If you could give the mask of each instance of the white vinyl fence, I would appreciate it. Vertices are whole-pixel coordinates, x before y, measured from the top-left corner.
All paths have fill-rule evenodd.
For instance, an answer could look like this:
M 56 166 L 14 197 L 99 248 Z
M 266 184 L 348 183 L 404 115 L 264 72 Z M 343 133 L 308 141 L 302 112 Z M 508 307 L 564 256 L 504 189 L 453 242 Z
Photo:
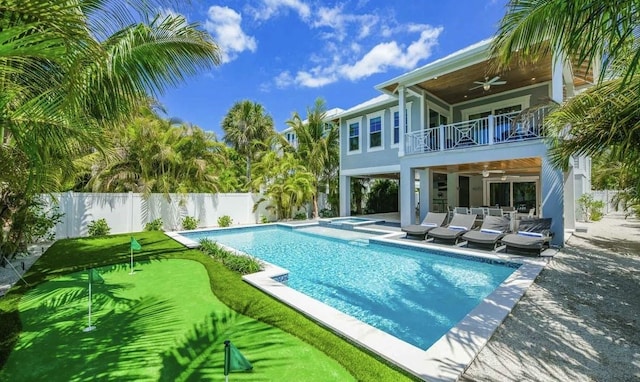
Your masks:
M 604 201 L 605 206 L 602 213 L 607 214 L 617 211 L 622 211 L 622 205 L 617 205 L 613 200 L 614 196 L 617 195 L 618 191 L 612 190 L 596 190 L 590 191 L 595 201 Z
M 102 218 L 106 219 L 112 234 L 142 231 L 147 223 L 159 218 L 164 222 L 164 230 L 180 230 L 182 219 L 187 216 L 192 216 L 199 220 L 199 228 L 217 226 L 217 221 L 220 216 L 227 215 L 231 217 L 234 225 L 259 223 L 262 216 L 273 217 L 265 208 L 268 203 L 262 203 L 257 211 L 253 213 L 253 208 L 260 195 L 248 193 L 214 194 L 189 194 L 183 195 L 171 194 L 169 198 L 161 194 L 152 194 L 146 199 L 139 193 L 80 193 L 66 192 L 50 196 L 46 196 L 50 201 L 52 206 L 57 206 L 60 212 L 64 213 L 62 220 L 56 227 L 56 239 L 86 236 L 88 223 Z

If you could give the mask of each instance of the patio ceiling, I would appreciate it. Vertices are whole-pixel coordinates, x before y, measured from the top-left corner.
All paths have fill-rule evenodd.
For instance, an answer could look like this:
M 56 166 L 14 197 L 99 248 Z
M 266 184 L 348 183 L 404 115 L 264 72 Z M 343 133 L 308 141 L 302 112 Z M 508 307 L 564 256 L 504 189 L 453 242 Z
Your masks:
M 494 69 L 495 65 L 489 59 L 443 75 L 426 79 L 411 86 L 410 89 L 417 90 L 423 89 L 450 104 L 454 104 L 470 100 L 500 93 L 539 83 L 550 82 L 552 75 L 552 62 L 551 57 L 547 56 L 534 63 L 525 63 L 521 60 L 515 60 L 511 68 L 499 71 Z M 574 87 L 580 87 L 593 82 L 593 73 L 591 69 L 587 70 L 587 65 L 578 66 L 573 64 L 574 82 Z M 487 78 L 491 79 L 500 76 L 500 81 L 506 81 L 505 85 L 493 85 L 486 91 L 481 87 L 472 90 L 470 89 L 478 85 L 473 81 L 483 81 Z M 394 92 L 398 83 L 385 86 L 386 91 Z
M 531 158 L 527 158 L 507 160 L 502 161 L 484 162 L 457 164 L 430 167 L 431 171 L 442 173 L 457 173 L 473 175 L 481 174 L 484 169 L 491 170 L 500 170 L 504 171 L 503 175 L 507 175 L 511 174 L 518 175 L 536 175 L 540 173 L 541 169 L 541 158 L 537 157 L 533 157 Z

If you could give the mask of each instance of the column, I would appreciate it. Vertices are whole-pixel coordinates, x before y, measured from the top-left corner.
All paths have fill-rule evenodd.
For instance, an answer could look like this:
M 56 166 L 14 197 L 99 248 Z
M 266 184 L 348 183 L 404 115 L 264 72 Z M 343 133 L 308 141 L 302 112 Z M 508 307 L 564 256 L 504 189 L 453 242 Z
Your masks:
M 564 58 L 562 54 L 558 53 L 554 53 L 553 56 L 552 68 L 551 95 L 552 100 L 561 104 L 563 100 L 563 80 Z
M 548 218 L 552 218 L 552 223 L 551 230 L 554 234 L 551 244 L 555 246 L 563 246 L 564 242 L 564 177 L 562 171 L 554 167 L 551 163 L 547 155 L 542 157 L 541 176 L 541 205 L 540 212 L 542 217 Z
M 340 199 L 339 197 L 340 205 L 339 216 L 350 216 L 350 201 L 351 195 L 350 178 L 349 176 L 339 175 L 339 189 Z
M 400 128 L 399 147 L 399 151 L 398 156 L 401 157 L 405 155 L 405 135 L 407 134 L 406 127 L 406 119 L 405 112 L 406 108 L 405 95 L 405 87 L 401 85 L 398 87 L 399 99 L 399 124 Z
M 401 165 L 400 182 L 400 191 L 401 209 L 400 207 L 401 223 L 402 226 L 416 223 L 415 222 L 415 212 L 414 208 L 415 204 L 415 172 L 413 168 Z
M 420 182 L 420 198 L 419 202 L 420 204 L 419 219 L 420 223 L 426 216 L 429 211 L 435 211 L 431 205 L 433 185 L 433 179 L 431 170 L 429 168 L 418 171 Z

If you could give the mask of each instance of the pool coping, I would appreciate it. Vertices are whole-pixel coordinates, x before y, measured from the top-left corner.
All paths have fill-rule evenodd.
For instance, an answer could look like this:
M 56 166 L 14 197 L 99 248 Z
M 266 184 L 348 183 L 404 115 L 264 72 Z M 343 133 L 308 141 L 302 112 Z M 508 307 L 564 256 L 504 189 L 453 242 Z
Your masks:
M 522 256 L 483 252 L 452 246 L 445 246 L 422 242 L 405 242 L 399 240 L 404 233 L 388 232 L 372 240 L 376 242 L 424 250 L 425 248 L 499 262 L 517 263 L 521 264 L 507 279 L 451 329 L 431 346 L 425 350 L 412 345 L 287 286 L 279 281 L 286 281 L 288 270 L 270 263 L 260 260 L 264 265 L 263 271 L 243 276 L 243 280 L 292 307 L 322 325 L 331 329 L 421 379 L 431 381 L 456 381 L 464 372 L 501 324 L 547 264 L 547 256 L 551 256 L 555 251 L 550 249 L 545 252 L 545 257 L 531 258 Z M 228 250 L 241 256 L 246 254 L 233 248 L 217 243 Z M 177 236 L 194 244 L 198 242 L 182 237 L 176 232 L 171 237 L 179 241 Z M 266 226 L 262 224 L 253 226 Z

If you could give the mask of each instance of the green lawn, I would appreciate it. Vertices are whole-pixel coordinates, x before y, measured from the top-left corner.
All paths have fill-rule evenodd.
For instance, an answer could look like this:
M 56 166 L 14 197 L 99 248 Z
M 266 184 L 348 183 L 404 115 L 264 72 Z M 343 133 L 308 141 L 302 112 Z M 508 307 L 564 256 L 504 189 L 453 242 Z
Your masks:
M 193 380 L 220 378 L 221 342 L 228 337 L 254 364 L 254 373 L 234 373 L 233 380 L 346 380 L 350 379 L 343 368 L 355 379 L 362 381 L 401 381 L 413 379 L 391 367 L 371 354 L 351 344 L 292 309 L 266 295 L 242 281 L 240 276 L 197 250 L 188 250 L 158 231 L 135 234 L 143 249 L 135 255 L 139 272 L 133 276 L 127 275 L 129 236 L 125 235 L 57 241 L 24 276 L 32 287 L 16 285 L 0 302 L 0 380 L 22 380 L 13 378 L 18 368 L 34 369 L 32 373 L 42 373 L 41 367 L 60 371 L 61 380 L 88 379 L 99 374 L 84 374 L 84 369 L 70 367 L 67 363 L 104 365 L 104 373 L 122 372 L 122 379 L 138 380 L 140 375 L 152 375 L 161 379 L 174 380 L 179 377 L 189 377 Z M 104 292 L 96 323 L 98 330 L 88 334 L 83 332 L 86 301 L 85 268 L 106 266 Z M 196 264 L 202 275 L 196 285 L 190 285 L 192 277 L 178 286 L 172 271 L 150 271 L 146 269 L 168 263 L 165 259 L 184 259 Z M 148 276 L 156 286 L 148 285 L 142 289 L 132 287 L 126 297 L 118 286 L 141 283 Z M 185 318 L 183 304 L 192 303 L 211 298 L 211 305 L 202 302 L 191 308 L 195 318 Z M 64 349 L 35 350 L 35 345 L 41 340 L 46 340 Z M 68 312 L 54 313 L 52 306 L 67 306 Z M 72 319 L 55 322 L 56 316 L 69 314 Z M 65 293 L 57 286 L 77 283 Z M 171 343 L 165 337 L 174 338 L 169 347 L 155 347 L 161 343 Z M 155 360 L 140 359 L 141 354 L 146 354 Z M 108 334 L 99 341 L 93 340 L 99 334 Z M 167 334 L 177 328 L 179 334 Z M 75 372 L 78 378 L 68 378 Z M 292 372 L 284 377 L 284 370 Z
M 172 259 L 147 262 L 136 266 L 136 272 L 132 277 L 126 264 L 99 269 L 105 284 L 93 285 L 93 323 L 97 328 L 88 334 L 82 330 L 87 324 L 87 272 L 73 273 L 44 283 L 26 293 L 19 304 L 23 331 L 15 348 L 0 375 L 0 380 L 15 381 L 38 380 L 63 381 L 92 379 L 150 381 L 223 380 L 223 341 L 229 338 L 253 364 L 254 370 L 249 373 L 234 373 L 232 380 L 295 380 L 303 376 L 306 381 L 355 380 L 338 362 L 303 341 L 279 329 L 231 311 L 211 293 L 206 269 L 202 264 L 191 260 Z

